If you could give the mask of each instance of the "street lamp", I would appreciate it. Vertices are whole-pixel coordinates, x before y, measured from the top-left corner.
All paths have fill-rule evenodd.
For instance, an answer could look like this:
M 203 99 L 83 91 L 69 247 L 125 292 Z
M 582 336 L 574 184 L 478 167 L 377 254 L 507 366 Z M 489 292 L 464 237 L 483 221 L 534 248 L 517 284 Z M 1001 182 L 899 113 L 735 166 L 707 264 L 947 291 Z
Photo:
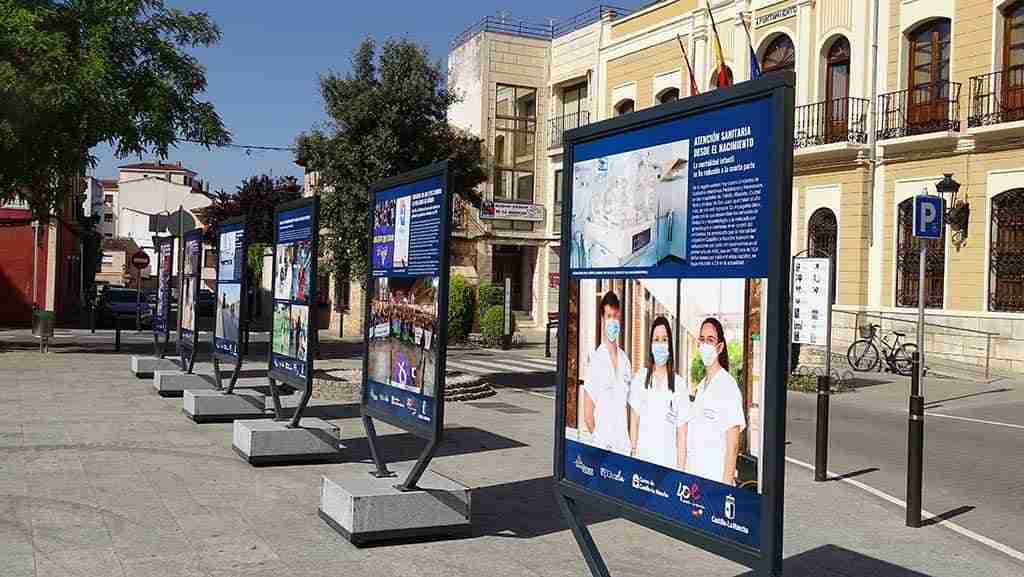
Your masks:
M 970 213 L 970 205 L 965 199 L 957 199 L 961 184 L 953 179 L 952 173 L 945 173 L 943 179 L 935 185 L 936 190 L 946 201 L 945 221 L 953 233 L 953 242 L 959 249 L 964 243 L 967 236 Z

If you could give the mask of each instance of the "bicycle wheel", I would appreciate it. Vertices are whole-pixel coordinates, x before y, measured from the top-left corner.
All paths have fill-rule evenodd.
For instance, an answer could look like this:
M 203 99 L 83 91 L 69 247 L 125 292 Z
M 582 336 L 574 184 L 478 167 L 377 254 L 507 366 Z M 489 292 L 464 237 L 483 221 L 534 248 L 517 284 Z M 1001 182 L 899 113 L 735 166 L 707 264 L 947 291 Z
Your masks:
M 880 357 L 878 349 L 870 340 L 864 339 L 860 339 L 853 342 L 848 349 L 847 354 L 848 363 L 854 370 L 862 372 L 876 369 L 880 361 Z
M 911 376 L 913 372 L 913 354 L 917 352 L 917 345 L 912 343 L 905 343 L 897 349 L 893 351 L 891 359 L 891 365 L 898 374 L 905 376 Z

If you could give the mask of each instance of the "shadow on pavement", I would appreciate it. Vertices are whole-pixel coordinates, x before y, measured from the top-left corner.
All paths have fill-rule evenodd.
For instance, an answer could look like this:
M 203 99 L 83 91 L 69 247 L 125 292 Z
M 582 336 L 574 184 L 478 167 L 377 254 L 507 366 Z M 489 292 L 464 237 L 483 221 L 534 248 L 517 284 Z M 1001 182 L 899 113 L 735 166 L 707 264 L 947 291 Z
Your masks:
M 883 577 L 929 577 L 927 574 L 915 571 L 877 559 L 834 545 L 825 545 L 783 560 L 783 574 L 787 577 L 841 577 L 860 576 Z M 755 571 L 741 573 L 738 577 L 754 577 L 761 574 Z
M 434 457 L 469 454 L 503 449 L 525 447 L 526 445 L 516 440 L 474 427 L 455 426 L 446 428 L 444 440 L 435 452 Z M 418 458 L 426 446 L 427 441 L 409 433 L 396 433 L 378 436 L 378 448 L 382 457 L 389 463 L 414 460 Z M 371 454 L 366 438 L 362 433 L 362 426 L 354 423 L 358 428 L 360 437 L 343 439 L 347 461 L 371 460 Z
M 552 386 L 555 382 L 556 376 L 554 372 L 527 372 L 509 372 L 488 374 L 482 377 L 483 380 L 495 387 L 511 387 L 523 389 L 544 388 Z
M 826 480 L 831 481 L 839 481 L 863 475 L 875 472 L 880 471 L 880 468 L 876 467 L 870 467 L 830 477 Z
M 972 511 L 977 508 L 973 506 L 960 506 L 930 518 L 922 520 L 921 526 L 928 526 L 937 524 L 941 522 Z
M 473 488 L 473 536 L 487 535 L 518 538 L 532 538 L 566 530 L 568 527 L 559 513 L 551 476 L 495 485 Z M 613 518 L 588 508 L 584 514 L 584 522 L 589 525 Z
M 938 399 L 931 401 L 925 403 L 925 409 L 932 409 L 940 407 L 942 403 L 985 395 L 994 394 L 1013 391 L 1013 389 L 1003 387 L 979 392 L 962 395 L 943 399 Z

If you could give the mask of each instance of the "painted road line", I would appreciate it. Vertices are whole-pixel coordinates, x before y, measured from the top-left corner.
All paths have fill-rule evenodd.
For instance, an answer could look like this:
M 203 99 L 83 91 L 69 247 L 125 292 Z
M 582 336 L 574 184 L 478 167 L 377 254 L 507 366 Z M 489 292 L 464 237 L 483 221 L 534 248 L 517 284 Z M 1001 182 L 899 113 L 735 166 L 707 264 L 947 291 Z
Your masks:
M 447 366 L 455 369 L 462 368 L 468 372 L 477 372 L 484 371 L 480 374 L 487 374 L 502 373 L 522 371 L 542 373 L 545 372 L 552 372 L 552 367 L 533 365 L 509 361 L 505 359 L 481 360 L 453 359 L 447 362 Z
M 1024 430 L 1024 425 L 1020 425 L 995 421 L 985 420 L 959 416 L 929 412 L 925 412 L 926 416 L 938 417 L 964 421 L 982 424 L 1006 427 L 1016 429 Z
M 922 509 L 922 520 L 933 520 L 934 524 L 942 526 L 974 541 L 1011 557 L 1018 561 L 1024 562 L 1024 553 L 948 520 L 944 520 L 932 513 Z M 827 476 L 856 487 L 905 510 L 907 504 L 902 500 L 854 479 L 846 478 L 840 478 L 839 474 L 826 470 Z M 787 456 L 786 461 L 811 471 L 815 471 L 813 465 Z
M 556 400 L 556 397 L 553 395 L 528 390 L 520 388 L 512 387 L 508 387 L 508 389 L 527 394 L 552 400 Z

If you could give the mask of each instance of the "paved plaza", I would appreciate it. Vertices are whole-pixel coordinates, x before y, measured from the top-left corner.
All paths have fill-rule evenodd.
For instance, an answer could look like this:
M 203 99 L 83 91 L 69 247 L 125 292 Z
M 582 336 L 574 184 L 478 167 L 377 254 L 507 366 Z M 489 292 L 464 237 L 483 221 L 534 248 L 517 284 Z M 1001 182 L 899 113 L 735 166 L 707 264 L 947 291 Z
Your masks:
M 149 380 L 135 379 L 129 372 L 129 354 L 149 351 L 144 338 L 127 338 L 121 353 L 113 353 L 111 341 L 62 338 L 48 355 L 39 354 L 22 332 L 0 331 L 0 576 L 393 576 L 504 576 L 585 577 L 588 573 L 580 552 L 559 515 L 550 486 L 554 404 L 543 385 L 499 386 L 497 395 L 481 401 L 448 404 L 446 440 L 430 468 L 473 488 L 473 536 L 465 539 L 355 548 L 317 518 L 320 478 L 350 467 L 370 471 L 368 449 L 355 405 L 316 402 L 308 413 L 339 424 L 346 444 L 344 463 L 253 468 L 231 450 L 231 424 L 194 424 L 181 412 L 181 400 L 158 397 Z M 886 577 L 1024 575 L 1024 565 L 934 522 L 919 530 L 904 528 L 901 508 L 843 482 L 812 483 L 810 472 L 792 464 L 787 469 L 785 536 L 785 575 L 812 577 L 865 575 Z M 628 522 L 592 514 L 588 520 L 614 576 L 748 576 L 746 569 Z M 383 452 L 390 460 L 413 461 L 423 441 L 380 424 Z M 262 352 L 247 362 L 240 387 L 264 385 Z M 200 361 L 196 372 L 209 374 L 212 366 Z

